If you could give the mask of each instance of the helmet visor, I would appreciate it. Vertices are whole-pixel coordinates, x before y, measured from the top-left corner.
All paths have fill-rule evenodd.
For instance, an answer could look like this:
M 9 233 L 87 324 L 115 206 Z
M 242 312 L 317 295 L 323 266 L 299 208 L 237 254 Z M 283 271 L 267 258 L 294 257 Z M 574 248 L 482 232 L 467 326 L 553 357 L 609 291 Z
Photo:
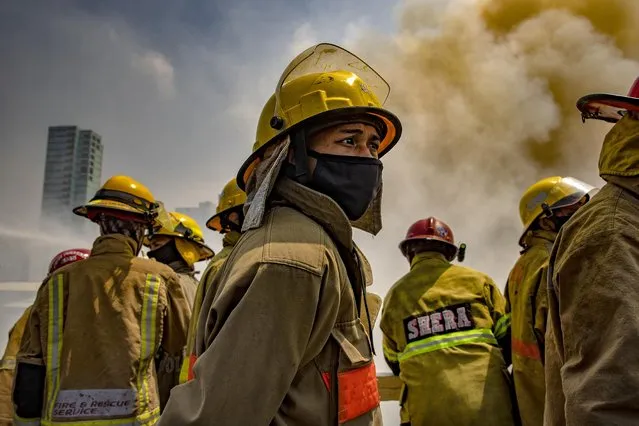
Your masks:
M 585 196 L 592 196 L 598 190 L 595 187 L 577 179 L 570 177 L 565 177 L 557 184 L 563 187 L 565 192 L 570 193 L 549 207 L 552 209 L 558 209 L 576 204 Z
M 308 74 L 338 71 L 349 71 L 357 75 L 370 88 L 382 105 L 386 102 L 390 92 L 390 85 L 372 68 L 365 62 L 352 53 L 336 45 L 327 43 L 321 43 L 307 49 L 294 58 L 286 68 L 281 76 L 276 89 L 276 103 L 284 110 L 288 109 L 286 105 L 281 105 L 280 91 L 285 84 L 295 79 Z

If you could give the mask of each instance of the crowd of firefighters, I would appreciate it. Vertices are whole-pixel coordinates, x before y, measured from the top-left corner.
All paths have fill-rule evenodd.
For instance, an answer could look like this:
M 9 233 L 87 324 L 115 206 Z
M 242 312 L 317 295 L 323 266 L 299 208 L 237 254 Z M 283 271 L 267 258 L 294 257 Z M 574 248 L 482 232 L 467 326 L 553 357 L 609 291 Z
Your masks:
M 373 280 L 370 265 L 351 237 L 353 226 L 376 235 L 381 228 L 382 158 L 400 139 L 401 123 L 384 105 L 389 89 L 383 79 L 355 55 L 335 45 L 319 44 L 302 53 L 287 67 L 260 116 L 252 153 L 220 195 L 216 213 L 205 225 L 223 235 L 223 249 L 216 255 L 205 243 L 200 225 L 187 215 L 166 211 L 146 186 L 125 175 L 109 178 L 88 203 L 72 211 L 98 225 L 100 233 L 91 250 L 72 248 L 55 257 L 33 303 L 12 328 L 0 369 L 0 417 L 6 425 L 278 425 L 381 424 L 380 401 L 373 355 L 372 330 L 381 307 L 384 359 L 401 381 L 400 413 L 402 425 L 630 425 L 639 423 L 639 376 L 636 371 L 639 339 L 639 201 L 639 87 L 635 84 L 629 96 L 588 95 L 577 104 L 583 116 L 616 123 L 604 140 L 599 163 L 600 174 L 607 183 L 595 194 L 592 186 L 571 177 L 549 177 L 526 189 L 518 207 L 523 226 L 520 257 L 510 272 L 504 295 L 490 276 L 452 262 L 463 259 L 465 246 L 456 246 L 452 230 L 440 219 L 429 217 L 412 224 L 399 247 L 411 270 L 392 286 L 384 300 L 366 290 Z M 210 260 L 198 283 L 194 264 Z M 143 246 L 148 247 L 148 259 L 139 256 Z

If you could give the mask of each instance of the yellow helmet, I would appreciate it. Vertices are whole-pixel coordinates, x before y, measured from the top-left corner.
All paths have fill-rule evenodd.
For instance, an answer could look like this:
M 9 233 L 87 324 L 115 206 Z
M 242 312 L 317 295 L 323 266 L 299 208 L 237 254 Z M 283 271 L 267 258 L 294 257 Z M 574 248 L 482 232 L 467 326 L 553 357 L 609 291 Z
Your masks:
M 214 256 L 214 251 L 208 247 L 205 243 L 202 231 L 196 220 L 189 216 L 178 212 L 169 212 L 170 223 L 162 225 L 162 228 L 155 232 L 146 239 L 144 243 L 149 246 L 152 239 L 159 237 L 172 237 L 175 241 L 176 247 L 179 253 L 189 266 L 193 266 L 197 262 L 209 259 Z
M 355 55 L 336 45 L 323 43 L 314 46 L 303 52 L 291 62 L 282 75 L 274 94 L 265 105 L 259 120 L 252 153 L 242 166 L 237 177 L 238 186 L 244 190 L 247 182 L 266 150 L 285 135 L 291 134 L 313 122 L 349 117 L 355 114 L 368 114 L 383 123 L 385 133 L 378 149 L 378 156 L 382 156 L 396 144 L 401 134 L 401 125 L 399 119 L 389 111 L 382 107 L 390 91 L 388 84 L 369 66 Z
M 139 215 L 141 220 L 151 222 L 156 218 L 159 204 L 147 187 L 130 177 L 118 175 L 109 178 L 90 201 L 86 204 L 73 209 L 73 213 L 93 220 L 92 212 L 102 210 L 111 210 L 117 212 L 128 214 Z
M 222 223 L 222 215 L 235 210 L 241 211 L 245 202 L 246 202 L 247 196 L 245 192 L 238 187 L 236 179 L 231 179 L 224 187 L 220 195 L 215 215 L 214 215 L 207 221 L 206 226 L 210 229 L 215 230 L 222 233 L 226 230 Z
M 520 217 L 524 227 L 524 231 L 520 240 L 520 246 L 525 236 L 534 222 L 549 210 L 553 210 L 576 204 L 585 196 L 590 194 L 594 187 L 580 180 L 570 177 L 555 176 L 542 179 L 531 186 L 526 190 L 521 199 L 519 205 Z

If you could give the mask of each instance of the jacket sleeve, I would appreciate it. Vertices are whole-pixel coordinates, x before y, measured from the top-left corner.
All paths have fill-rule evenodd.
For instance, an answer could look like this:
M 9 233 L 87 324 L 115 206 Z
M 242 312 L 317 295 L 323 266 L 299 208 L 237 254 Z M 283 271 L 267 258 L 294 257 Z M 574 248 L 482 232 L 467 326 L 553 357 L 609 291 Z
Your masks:
M 191 309 L 178 278 L 173 276 L 166 279 L 167 295 L 167 306 L 163 326 L 161 347 L 156 360 L 157 376 L 160 399 L 160 406 L 164 407 L 172 389 L 179 383 L 179 376 L 188 330 L 188 325 L 191 313 Z
M 47 281 L 39 290 L 34 303 L 30 311 L 29 317 L 16 359 L 16 368 L 13 388 L 14 422 L 15 426 L 26 425 L 39 425 L 44 403 L 44 399 L 46 372 L 41 327 L 43 323 L 41 319 L 41 312 L 47 312 L 48 306 L 48 300 L 49 282 Z
M 533 311 L 534 318 L 533 325 L 537 343 L 539 347 L 542 364 L 545 362 L 545 335 L 547 327 L 548 313 L 548 288 L 547 284 L 548 272 L 548 266 L 547 264 L 540 270 L 539 281 L 537 284 L 537 290 L 533 297 L 534 308 Z
M 487 303 L 493 322 L 493 326 L 492 331 L 497 341 L 502 349 L 503 355 L 506 365 L 510 365 L 512 361 L 511 352 L 511 315 L 506 310 L 506 300 L 492 279 L 488 279 L 484 286 L 485 299 Z
M 272 422 L 305 356 L 309 353 L 315 356 L 325 345 L 336 320 L 339 297 L 339 291 L 331 291 L 322 276 L 294 266 L 268 263 L 260 265 L 248 286 L 233 281 L 233 272 L 225 283 L 224 292 L 215 297 L 208 316 L 208 323 L 216 323 L 214 336 L 207 332 L 206 349 L 194 365 L 194 379 L 174 389 L 161 419 L 161 425 L 208 425 L 212 422 L 227 425 L 266 425 Z
M 558 257 L 553 278 L 554 292 L 558 300 L 559 319 L 564 357 L 560 372 L 565 398 L 565 416 L 567 425 L 636 425 L 639 414 L 639 358 L 636 351 L 639 346 L 639 288 L 637 278 L 639 274 L 639 248 L 636 231 L 632 225 L 624 226 L 620 224 L 613 232 L 592 236 L 573 252 Z
M 382 344 L 384 359 L 394 375 L 399 376 L 400 372 L 400 366 L 398 357 L 400 352 L 396 341 L 393 336 L 393 325 L 389 315 L 388 314 L 388 305 L 389 295 L 387 295 L 382 312 L 382 317 L 380 322 L 380 326 L 383 335 Z

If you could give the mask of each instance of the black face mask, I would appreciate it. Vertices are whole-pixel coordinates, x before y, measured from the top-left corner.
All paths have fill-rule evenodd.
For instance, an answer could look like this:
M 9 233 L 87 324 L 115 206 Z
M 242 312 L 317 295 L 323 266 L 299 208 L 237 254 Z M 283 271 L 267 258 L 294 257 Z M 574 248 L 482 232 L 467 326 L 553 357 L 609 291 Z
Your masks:
M 308 186 L 330 197 L 342 208 L 348 218 L 353 221 L 359 219 L 366 211 L 376 194 L 380 184 L 382 175 L 382 163 L 378 159 L 353 156 L 347 156 L 324 154 L 309 150 L 308 155 L 316 159 L 316 166 Z
M 556 215 L 552 217 L 552 219 L 556 229 L 556 231 L 559 231 L 563 226 L 571 217 L 571 215 L 565 216 L 556 216 Z
M 182 259 L 178 251 L 174 241 L 171 241 L 166 244 L 155 250 L 147 252 L 147 256 L 154 259 L 159 262 L 167 265 L 177 260 Z

